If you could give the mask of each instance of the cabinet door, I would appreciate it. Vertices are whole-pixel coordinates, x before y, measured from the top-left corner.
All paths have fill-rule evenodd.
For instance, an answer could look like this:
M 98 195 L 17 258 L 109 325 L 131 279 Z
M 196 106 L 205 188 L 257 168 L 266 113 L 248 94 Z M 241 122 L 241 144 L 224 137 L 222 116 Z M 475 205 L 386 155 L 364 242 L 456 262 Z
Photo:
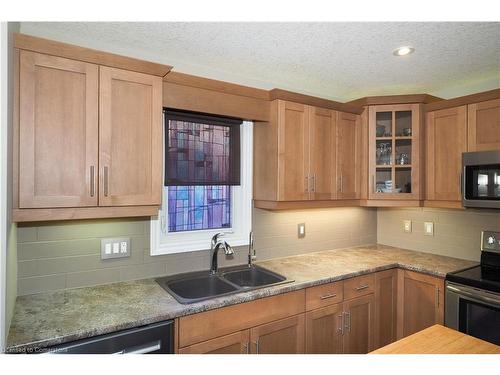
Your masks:
M 315 310 L 306 313 L 306 353 L 311 354 L 341 354 L 342 352 L 343 325 L 342 304 L 337 304 Z
M 161 204 L 162 148 L 162 78 L 144 74 L 107 67 L 100 67 L 99 134 L 99 206 L 156 205 Z
M 403 311 L 403 337 L 405 337 L 435 324 L 444 324 L 444 283 L 443 279 L 405 270 L 402 289 L 403 296 L 402 297 L 403 301 L 402 305 Z
M 249 331 L 247 330 L 242 331 L 227 335 L 179 349 L 179 354 L 249 354 Z
M 336 125 L 337 129 L 337 151 L 336 155 L 337 167 L 337 199 L 355 199 L 359 198 L 359 159 L 358 161 L 359 127 L 360 123 L 358 115 L 340 112 L 338 112 Z
M 465 105 L 459 107 L 430 112 L 427 114 L 426 129 L 427 136 L 426 167 L 426 187 L 426 200 L 457 201 L 461 201 L 461 181 L 462 153 L 467 151 L 467 128 L 466 117 L 467 109 Z
M 375 303 L 373 294 L 372 294 L 344 302 L 344 337 L 343 346 L 345 354 L 364 354 L 369 352 L 373 349 L 374 341 L 374 327 Z
M 496 150 L 500 149 L 500 99 L 494 100 L 468 105 L 468 151 L 477 151 Z
M 278 174 L 279 187 L 278 200 L 283 201 L 290 201 L 305 200 L 309 199 L 308 176 L 309 157 L 308 152 L 309 136 L 307 106 L 291 102 L 279 101 L 278 106 Z
M 421 200 L 421 171 L 420 166 L 422 157 L 421 148 L 422 141 L 421 136 L 420 122 L 421 104 L 399 104 L 397 105 L 386 105 L 370 106 L 369 111 L 369 195 L 369 199 L 400 200 Z
M 392 270 L 383 271 L 375 273 L 375 336 L 374 349 L 376 349 L 396 341 L 397 307 L 397 269 L 390 269 Z
M 314 107 L 309 107 L 309 129 L 310 142 L 309 147 L 310 160 L 309 175 L 310 181 L 311 199 L 316 200 L 328 200 L 332 199 L 332 194 L 335 194 L 335 134 L 335 112 L 330 110 Z
M 259 326 L 250 330 L 251 352 L 255 354 L 296 354 L 304 352 L 304 335 L 305 331 L 304 322 L 304 314 L 294 316 Z
M 20 50 L 20 74 L 19 149 L 23 151 L 19 153 L 19 208 L 28 208 L 77 207 L 97 205 L 97 182 L 95 178 L 97 171 L 98 103 L 98 67 L 92 64 Z

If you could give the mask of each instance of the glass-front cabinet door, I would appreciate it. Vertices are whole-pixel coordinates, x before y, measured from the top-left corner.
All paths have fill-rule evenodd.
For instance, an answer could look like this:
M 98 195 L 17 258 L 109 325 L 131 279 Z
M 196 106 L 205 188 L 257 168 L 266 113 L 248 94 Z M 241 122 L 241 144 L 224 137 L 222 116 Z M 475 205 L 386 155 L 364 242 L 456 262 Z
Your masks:
M 416 200 L 420 198 L 419 164 L 420 158 L 420 104 L 402 104 L 400 105 L 381 105 L 369 107 L 369 199 Z

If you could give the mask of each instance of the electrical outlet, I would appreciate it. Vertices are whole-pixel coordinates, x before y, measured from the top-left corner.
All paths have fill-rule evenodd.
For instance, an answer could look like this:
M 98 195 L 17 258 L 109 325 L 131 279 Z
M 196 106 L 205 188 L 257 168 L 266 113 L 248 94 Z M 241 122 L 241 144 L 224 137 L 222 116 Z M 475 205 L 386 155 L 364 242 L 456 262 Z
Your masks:
M 433 236 L 433 222 L 424 222 L 424 234 L 428 236 Z
M 304 238 L 306 234 L 305 227 L 305 223 L 301 223 L 299 224 L 298 225 L 298 238 Z
M 410 220 L 403 220 L 403 228 L 404 232 L 409 233 L 413 232 L 412 231 L 412 221 Z
M 130 238 L 126 237 L 122 237 L 118 238 L 109 238 L 101 239 L 101 260 L 110 259 L 128 257 L 130 256 L 131 249 L 130 244 Z

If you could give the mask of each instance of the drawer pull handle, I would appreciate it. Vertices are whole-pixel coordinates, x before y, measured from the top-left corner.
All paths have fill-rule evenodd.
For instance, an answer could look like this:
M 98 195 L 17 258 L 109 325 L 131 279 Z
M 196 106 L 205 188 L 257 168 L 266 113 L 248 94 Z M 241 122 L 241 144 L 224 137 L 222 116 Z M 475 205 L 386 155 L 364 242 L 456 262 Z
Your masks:
M 319 297 L 321 298 L 319 299 L 323 300 L 336 297 L 338 295 L 335 293 L 330 293 L 332 294 L 327 294 Z
M 359 291 L 369 288 L 369 285 L 364 285 L 357 287 L 356 290 Z

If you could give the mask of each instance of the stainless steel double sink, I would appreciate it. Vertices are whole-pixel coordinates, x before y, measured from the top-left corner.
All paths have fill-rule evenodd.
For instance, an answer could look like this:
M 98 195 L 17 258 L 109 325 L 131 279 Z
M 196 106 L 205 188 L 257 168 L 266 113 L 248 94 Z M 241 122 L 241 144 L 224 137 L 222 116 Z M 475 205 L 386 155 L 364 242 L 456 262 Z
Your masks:
M 243 266 L 221 269 L 219 273 L 215 275 L 210 274 L 209 271 L 203 271 L 156 279 L 157 283 L 174 297 L 178 301 L 183 304 L 189 304 L 209 299 L 245 291 L 291 282 L 294 282 L 283 276 L 258 266 L 253 265 L 251 266 Z

